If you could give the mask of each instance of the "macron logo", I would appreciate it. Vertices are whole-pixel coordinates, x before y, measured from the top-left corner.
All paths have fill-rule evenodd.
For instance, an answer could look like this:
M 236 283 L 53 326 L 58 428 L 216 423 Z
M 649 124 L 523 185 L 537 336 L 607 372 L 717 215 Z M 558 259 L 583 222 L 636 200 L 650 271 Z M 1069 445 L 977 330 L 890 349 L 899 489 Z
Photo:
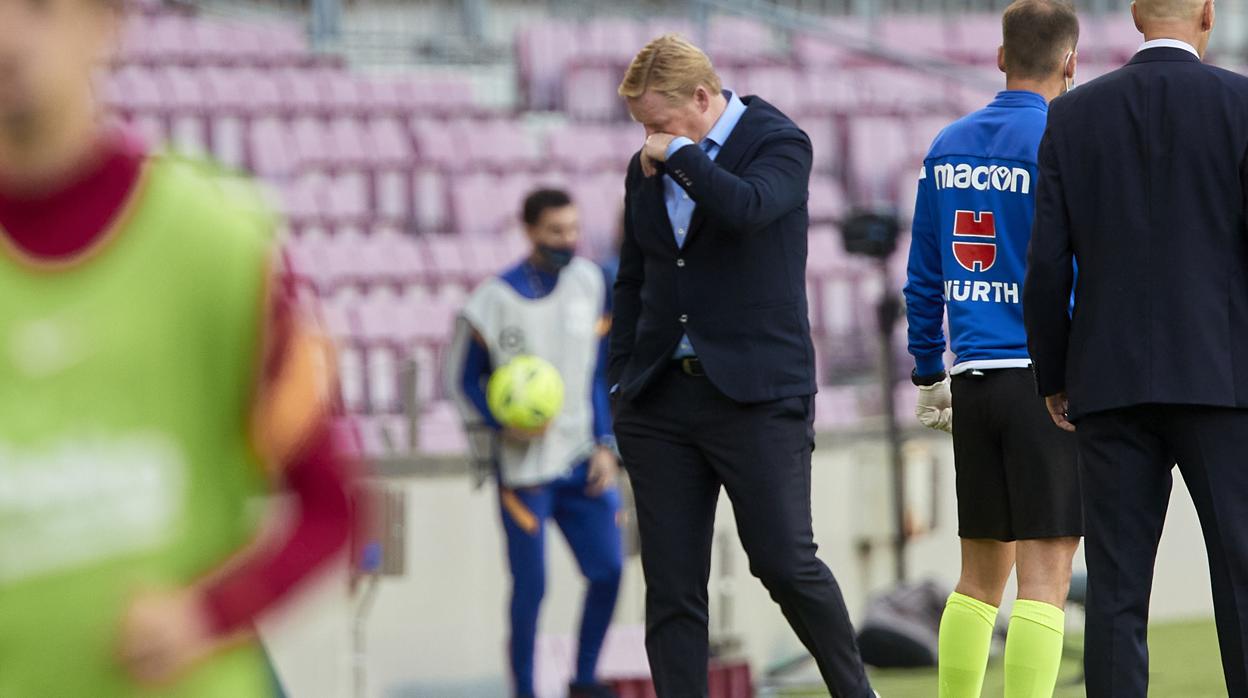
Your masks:
M 936 189 L 941 190 L 949 188 L 965 190 L 972 189 L 979 191 L 995 190 L 1001 192 L 1029 194 L 1031 186 L 1031 174 L 1026 169 L 1002 165 L 980 166 L 974 167 L 965 163 L 960 164 L 946 163 L 933 166 Z

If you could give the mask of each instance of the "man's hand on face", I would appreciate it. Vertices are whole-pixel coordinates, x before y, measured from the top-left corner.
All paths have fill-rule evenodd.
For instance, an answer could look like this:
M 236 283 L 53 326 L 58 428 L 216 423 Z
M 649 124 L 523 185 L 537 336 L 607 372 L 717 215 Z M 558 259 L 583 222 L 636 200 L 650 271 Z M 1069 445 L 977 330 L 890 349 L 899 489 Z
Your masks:
M 676 136 L 671 134 L 661 133 L 655 133 L 647 137 L 641 152 L 640 162 L 645 176 L 651 177 L 658 173 L 655 163 L 666 161 L 668 148 Z

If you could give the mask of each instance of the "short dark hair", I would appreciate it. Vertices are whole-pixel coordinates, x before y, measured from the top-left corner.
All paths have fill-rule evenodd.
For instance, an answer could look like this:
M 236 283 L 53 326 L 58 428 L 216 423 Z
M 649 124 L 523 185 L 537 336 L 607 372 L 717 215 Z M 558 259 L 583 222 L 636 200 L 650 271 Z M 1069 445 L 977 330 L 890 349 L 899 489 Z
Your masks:
M 1003 39 L 1006 73 L 1017 77 L 1038 79 L 1050 77 L 1065 66 L 1061 64 L 1064 52 L 1077 47 L 1080 30 L 1078 19 L 1073 4 L 1064 0 L 1017 0 L 1005 10 L 1003 17 Z
M 542 188 L 534 191 L 527 196 L 523 204 L 522 221 L 529 226 L 533 226 L 537 224 L 546 210 L 554 208 L 562 208 L 572 204 L 572 199 L 566 191 L 552 188 Z

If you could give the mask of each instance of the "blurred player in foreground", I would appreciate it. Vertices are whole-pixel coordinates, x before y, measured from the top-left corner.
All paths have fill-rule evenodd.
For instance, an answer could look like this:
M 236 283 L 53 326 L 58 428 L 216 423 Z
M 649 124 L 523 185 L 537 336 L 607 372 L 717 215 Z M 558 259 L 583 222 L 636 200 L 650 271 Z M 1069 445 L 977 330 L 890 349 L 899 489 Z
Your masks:
M 351 524 L 344 463 L 331 445 L 326 347 L 299 316 L 276 270 L 272 224 L 252 195 L 227 194 L 220 177 L 203 166 L 145 154 L 141 147 L 101 125 L 92 85 L 93 71 L 111 53 L 121 25 L 119 0 L 0 0 L 0 696 L 111 698 L 134 696 L 253 697 L 272 693 L 259 645 L 246 639 L 254 620 L 346 542 Z M 284 485 L 299 504 L 291 526 L 267 545 L 251 544 L 257 533 L 256 498 Z
M 1041 400 L 1036 399 L 1023 321 L 1021 291 L 1035 205 L 1037 150 L 1046 125 L 1048 102 L 1068 90 L 1074 78 L 1079 27 L 1073 7 L 1059 0 L 1018 0 L 1004 12 L 1004 43 L 997 57 L 1008 87 L 987 107 L 956 122 L 938 135 L 924 163 L 916 206 L 906 291 L 911 351 L 917 363 L 913 381 L 920 387 L 918 417 L 927 426 L 953 432 L 962 558 L 962 576 L 943 613 L 939 639 L 939 695 L 943 698 L 978 698 L 983 683 L 995 621 L 1008 577 L 1017 562 L 1019 595 L 1011 618 L 1005 656 L 1007 698 L 1051 696 L 1055 684 L 1063 646 L 1065 600 L 1082 525 L 1075 439 L 1052 423 Z M 946 308 L 955 360 L 952 380 L 945 374 L 943 321 Z
M 529 258 L 478 286 L 463 310 L 451 351 L 454 364 L 447 377 L 469 429 L 483 425 L 501 436 L 497 455 L 501 512 L 513 578 L 510 654 L 516 696 L 534 696 L 533 667 L 538 614 L 545 587 L 545 531 L 547 519 L 556 521 L 589 583 L 583 612 L 572 698 L 595 698 L 615 695 L 595 680 L 598 657 L 616 604 L 622 564 L 621 535 L 617 523 L 620 500 L 615 484 L 618 471 L 605 377 L 605 335 L 610 323 L 609 299 L 602 269 L 574 254 L 579 234 L 578 212 L 566 192 L 539 189 L 525 200 L 522 217 L 534 250 Z M 564 408 L 545 428 L 534 432 L 503 428 L 487 403 L 485 385 L 493 371 L 520 355 L 536 355 L 557 367 L 565 386 Z

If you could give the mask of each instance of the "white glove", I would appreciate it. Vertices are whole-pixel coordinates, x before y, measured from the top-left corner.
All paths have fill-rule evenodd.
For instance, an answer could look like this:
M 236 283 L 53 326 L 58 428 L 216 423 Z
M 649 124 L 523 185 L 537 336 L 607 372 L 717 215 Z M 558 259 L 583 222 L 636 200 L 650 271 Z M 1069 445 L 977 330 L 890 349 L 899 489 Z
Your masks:
M 920 423 L 927 427 L 952 434 L 953 430 L 952 415 L 952 401 L 950 389 L 950 379 L 947 377 L 942 381 L 929 386 L 920 386 L 918 402 L 916 408 L 916 415 Z

